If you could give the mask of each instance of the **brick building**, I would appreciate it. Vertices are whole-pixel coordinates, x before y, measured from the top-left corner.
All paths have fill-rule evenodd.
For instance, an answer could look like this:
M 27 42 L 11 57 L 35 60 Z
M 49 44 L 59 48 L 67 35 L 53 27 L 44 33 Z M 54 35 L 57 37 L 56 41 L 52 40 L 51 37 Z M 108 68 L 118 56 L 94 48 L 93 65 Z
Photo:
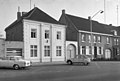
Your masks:
M 68 46 L 66 46 L 67 51 L 69 51 L 66 56 L 70 56 L 68 57 L 67 58 L 73 57 L 77 54 L 84 54 L 90 56 L 90 57 L 95 59 L 96 58 L 113 59 L 119 58 L 120 53 L 119 49 L 120 51 L 120 27 L 117 27 L 110 25 L 103 24 L 96 21 L 93 21 L 92 19 L 92 31 L 91 33 L 90 25 L 90 21 L 89 17 L 88 19 L 83 18 L 68 14 L 65 13 L 65 9 L 64 11 L 63 9 L 62 14 L 59 20 L 60 22 L 67 25 L 66 32 L 66 40 L 70 42 L 71 40 L 71 43 L 76 41 L 78 44 L 77 46 L 73 44 L 71 45 L 75 48 L 73 49 L 78 48 L 78 53 L 74 52 L 73 54 L 72 52 L 72 48 Z

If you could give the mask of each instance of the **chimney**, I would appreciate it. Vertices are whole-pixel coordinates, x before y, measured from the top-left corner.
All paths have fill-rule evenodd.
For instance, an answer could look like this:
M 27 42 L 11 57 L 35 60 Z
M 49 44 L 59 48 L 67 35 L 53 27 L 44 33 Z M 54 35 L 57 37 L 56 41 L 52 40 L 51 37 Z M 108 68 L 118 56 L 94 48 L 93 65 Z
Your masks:
M 28 12 L 22 12 L 22 16 L 26 14 Z
M 109 24 L 109 26 L 112 26 L 112 24 Z
M 89 21 L 91 18 L 89 15 L 88 17 Z
M 18 21 L 21 17 L 20 7 L 18 6 L 17 18 Z
M 62 14 L 65 14 L 65 9 L 63 9 L 62 12 Z

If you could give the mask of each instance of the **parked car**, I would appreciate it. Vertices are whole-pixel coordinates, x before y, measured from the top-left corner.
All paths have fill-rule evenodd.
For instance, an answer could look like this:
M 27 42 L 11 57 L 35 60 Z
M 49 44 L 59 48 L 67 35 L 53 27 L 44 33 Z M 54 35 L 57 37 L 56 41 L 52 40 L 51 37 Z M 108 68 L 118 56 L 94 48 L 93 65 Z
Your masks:
M 90 64 L 91 60 L 88 56 L 84 55 L 76 55 L 75 58 L 73 58 L 67 59 L 67 64 L 73 65 L 71 64 L 75 63 L 79 63 L 85 65 L 86 65 Z
M 7 56 L 9 57 L 0 58 L 0 67 L 12 68 L 16 70 L 20 69 L 21 68 L 25 68 L 31 66 L 31 62 L 27 60 L 22 59 L 22 57 L 20 56 Z

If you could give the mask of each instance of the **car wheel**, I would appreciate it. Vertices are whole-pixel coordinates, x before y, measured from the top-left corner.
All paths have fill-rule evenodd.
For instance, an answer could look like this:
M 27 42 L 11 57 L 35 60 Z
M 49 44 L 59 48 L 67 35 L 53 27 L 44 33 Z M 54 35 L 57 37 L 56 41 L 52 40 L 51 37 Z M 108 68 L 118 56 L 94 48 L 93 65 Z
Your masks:
M 68 64 L 71 65 L 73 64 L 72 61 L 67 61 Z
M 87 66 L 89 64 L 90 63 L 85 63 L 83 64 Z
M 15 64 L 13 67 L 14 70 L 18 70 L 19 69 L 19 65 Z

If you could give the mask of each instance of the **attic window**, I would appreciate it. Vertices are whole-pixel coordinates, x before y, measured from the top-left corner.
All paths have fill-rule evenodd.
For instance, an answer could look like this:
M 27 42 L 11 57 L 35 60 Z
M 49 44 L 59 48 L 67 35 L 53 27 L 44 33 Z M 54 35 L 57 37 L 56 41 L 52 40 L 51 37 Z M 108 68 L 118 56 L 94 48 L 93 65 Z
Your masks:
M 110 31 L 114 33 L 112 34 L 116 36 L 117 35 L 117 31 L 115 30 L 112 30 Z
M 117 31 L 115 29 L 114 31 L 114 35 L 117 35 Z

